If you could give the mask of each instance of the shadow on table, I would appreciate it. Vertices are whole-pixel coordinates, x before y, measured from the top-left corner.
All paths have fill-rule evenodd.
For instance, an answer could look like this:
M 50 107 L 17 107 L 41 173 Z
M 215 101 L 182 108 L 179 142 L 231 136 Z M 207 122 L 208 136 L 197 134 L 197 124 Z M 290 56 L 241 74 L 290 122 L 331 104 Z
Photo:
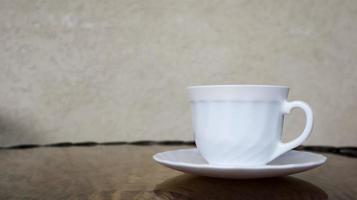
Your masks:
M 156 186 L 153 191 L 144 193 L 137 195 L 138 199 L 203 199 L 207 200 L 216 199 L 228 200 L 235 199 L 316 199 L 327 199 L 328 195 L 320 188 L 312 184 L 294 177 L 287 177 L 243 180 L 223 179 L 219 179 L 186 175 L 180 175 L 165 181 Z

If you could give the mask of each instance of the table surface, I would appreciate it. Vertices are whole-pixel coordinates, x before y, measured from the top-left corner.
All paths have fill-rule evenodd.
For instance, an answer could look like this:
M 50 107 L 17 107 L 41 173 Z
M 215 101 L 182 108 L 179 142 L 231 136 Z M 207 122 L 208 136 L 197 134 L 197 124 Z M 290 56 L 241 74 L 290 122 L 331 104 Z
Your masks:
M 192 146 L 170 146 L 156 145 L 146 146 L 124 145 L 104 146 L 82 147 L 17 149 L 0 150 L 0 199 L 130 199 L 264 199 L 357 199 L 357 159 L 331 154 L 323 154 L 329 158 L 326 164 L 318 168 L 302 173 L 285 177 L 261 179 L 241 180 L 218 179 L 188 175 L 164 167 L 152 161 L 152 155 L 158 152 L 174 149 L 187 148 L 192 148 Z

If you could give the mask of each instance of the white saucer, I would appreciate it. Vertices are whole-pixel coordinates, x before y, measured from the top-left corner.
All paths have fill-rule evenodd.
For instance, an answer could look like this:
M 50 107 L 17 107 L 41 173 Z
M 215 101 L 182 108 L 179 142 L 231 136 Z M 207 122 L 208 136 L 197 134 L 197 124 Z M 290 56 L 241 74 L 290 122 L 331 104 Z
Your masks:
M 325 163 L 327 157 L 314 153 L 299 151 L 290 151 L 282 155 L 266 165 L 250 167 L 229 166 L 209 165 L 201 156 L 196 148 L 192 149 L 184 149 L 164 152 L 155 154 L 153 158 L 159 163 L 170 168 L 187 173 L 204 176 L 224 178 L 246 178 L 244 179 L 253 178 L 259 178 L 283 176 L 300 172 L 315 168 Z

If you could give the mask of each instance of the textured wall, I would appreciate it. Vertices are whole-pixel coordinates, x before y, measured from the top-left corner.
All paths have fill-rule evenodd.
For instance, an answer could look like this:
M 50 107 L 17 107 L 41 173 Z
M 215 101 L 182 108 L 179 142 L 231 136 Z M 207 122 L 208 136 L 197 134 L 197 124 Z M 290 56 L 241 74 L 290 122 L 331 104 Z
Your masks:
M 300 1 L 274 0 L 262 1 L 254 0 L 246 1 L 228 0 L 224 1 L 182 0 L 121 0 L 92 1 L 84 0 L 43 1 L 37 0 L 1 0 L 0 12 L 0 145 L 9 145 L 21 143 L 47 143 L 63 141 L 102 141 L 151 139 L 155 140 L 172 139 L 192 139 L 189 107 L 185 86 L 203 84 L 283 84 L 291 87 L 290 99 L 306 100 L 315 109 L 316 121 L 314 132 L 307 143 L 331 145 L 357 145 L 357 0 L 312 0 Z M 285 140 L 294 137 L 302 130 L 304 119 L 300 110 L 287 118 L 285 130 Z

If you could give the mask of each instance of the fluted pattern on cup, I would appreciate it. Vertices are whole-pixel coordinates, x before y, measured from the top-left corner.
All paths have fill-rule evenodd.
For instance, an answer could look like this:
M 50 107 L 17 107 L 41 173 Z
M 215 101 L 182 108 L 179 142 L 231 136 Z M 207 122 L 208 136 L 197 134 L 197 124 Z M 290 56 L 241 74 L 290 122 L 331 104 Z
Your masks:
M 277 101 L 197 101 L 191 103 L 192 107 L 193 126 L 194 130 L 196 143 L 199 150 L 203 157 L 211 164 L 216 164 L 259 165 L 269 162 L 272 154 L 277 144 L 280 140 L 283 122 L 283 115 L 281 109 L 281 102 Z

